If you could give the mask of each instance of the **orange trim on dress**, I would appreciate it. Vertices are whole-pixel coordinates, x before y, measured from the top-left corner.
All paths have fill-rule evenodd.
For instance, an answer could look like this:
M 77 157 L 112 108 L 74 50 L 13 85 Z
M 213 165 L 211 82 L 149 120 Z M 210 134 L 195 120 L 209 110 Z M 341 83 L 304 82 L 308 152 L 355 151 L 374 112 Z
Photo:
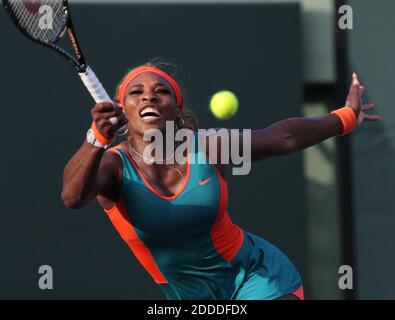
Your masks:
M 121 154 L 117 148 L 122 147 L 120 148 L 125 148 L 120 144 L 119 144 L 115 146 L 110 148 L 110 149 L 107 150 L 107 152 L 113 152 L 119 155 L 120 157 L 121 155 Z
M 150 275 L 157 284 L 167 284 L 167 281 L 159 269 L 150 251 L 143 242 L 138 236 L 127 214 L 126 208 L 121 198 L 115 206 L 110 209 L 104 209 L 115 228 L 117 230 L 121 237 L 127 244 L 136 257 L 137 259 Z
M 300 287 L 296 290 L 293 292 L 292 291 L 292 295 L 293 295 L 300 299 L 300 300 L 304 300 L 304 289 L 302 285 L 301 287 Z
M 227 186 L 227 182 L 223 178 L 217 168 L 213 164 L 212 166 L 216 172 L 219 181 L 220 191 L 220 200 L 219 207 L 216 219 L 213 225 L 210 233 L 214 246 L 218 252 L 222 255 L 227 262 L 230 262 L 236 255 L 240 249 L 243 243 L 244 239 L 244 233 L 242 229 L 231 221 L 230 217 L 227 211 L 228 197 Z

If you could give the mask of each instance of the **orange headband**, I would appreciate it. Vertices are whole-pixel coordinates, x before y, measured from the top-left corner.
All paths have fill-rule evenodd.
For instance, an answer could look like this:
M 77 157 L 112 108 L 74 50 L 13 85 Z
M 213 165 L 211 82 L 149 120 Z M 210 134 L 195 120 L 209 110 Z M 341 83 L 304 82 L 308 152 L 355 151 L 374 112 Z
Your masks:
M 129 74 L 125 77 L 124 81 L 120 84 L 119 95 L 120 103 L 123 104 L 127 87 L 134 78 L 141 74 L 145 72 L 151 72 L 156 74 L 166 79 L 172 88 L 176 97 L 176 101 L 178 106 L 182 108 L 183 102 L 181 91 L 179 86 L 175 80 L 169 75 L 163 71 L 155 67 L 145 66 L 141 66 L 136 68 L 129 72 Z

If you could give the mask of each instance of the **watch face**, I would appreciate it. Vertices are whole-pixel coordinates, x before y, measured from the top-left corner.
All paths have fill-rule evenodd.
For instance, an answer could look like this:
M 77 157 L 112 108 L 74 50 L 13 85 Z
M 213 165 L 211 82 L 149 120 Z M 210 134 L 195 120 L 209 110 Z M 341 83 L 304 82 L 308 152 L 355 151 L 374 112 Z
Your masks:
M 92 129 L 89 129 L 87 133 L 87 139 L 88 143 L 89 143 L 93 144 L 95 140 L 95 136 L 94 133 Z

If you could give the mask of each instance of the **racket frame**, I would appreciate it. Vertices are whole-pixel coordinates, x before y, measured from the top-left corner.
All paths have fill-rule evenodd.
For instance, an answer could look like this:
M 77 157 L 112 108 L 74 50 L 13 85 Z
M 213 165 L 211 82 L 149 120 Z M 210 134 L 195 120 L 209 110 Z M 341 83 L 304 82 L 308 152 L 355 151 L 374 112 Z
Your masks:
M 62 0 L 63 12 L 66 18 L 62 27 L 63 29 L 59 34 L 53 43 L 40 40 L 28 34 L 24 28 L 19 24 L 17 19 L 13 13 L 10 5 L 9 0 L 2 0 L 3 6 L 11 20 L 21 33 L 30 40 L 41 45 L 52 49 L 59 54 L 64 58 L 68 60 L 79 73 L 85 72 L 88 66 L 87 65 L 86 60 L 79 45 L 78 39 L 75 34 L 67 0 Z M 73 57 L 73 56 L 63 49 L 54 44 L 64 37 L 66 32 L 67 32 L 75 54 L 76 54 L 77 58 Z
M 62 26 L 63 30 L 59 34 L 53 43 L 37 39 L 27 33 L 24 29 L 18 22 L 18 18 L 13 14 L 9 0 L 2 0 L 2 4 L 11 20 L 21 33 L 30 40 L 37 43 L 54 50 L 56 52 L 71 63 L 77 71 L 81 79 L 95 101 L 96 103 L 107 102 L 113 103 L 112 100 L 93 71 L 88 65 L 80 47 L 73 26 L 69 6 L 67 0 L 62 0 L 63 13 L 65 14 L 65 20 Z M 73 48 L 76 58 L 63 49 L 55 45 L 55 43 L 64 37 L 66 32 L 68 33 L 69 39 Z M 122 135 L 127 132 L 126 124 L 117 130 L 116 135 Z

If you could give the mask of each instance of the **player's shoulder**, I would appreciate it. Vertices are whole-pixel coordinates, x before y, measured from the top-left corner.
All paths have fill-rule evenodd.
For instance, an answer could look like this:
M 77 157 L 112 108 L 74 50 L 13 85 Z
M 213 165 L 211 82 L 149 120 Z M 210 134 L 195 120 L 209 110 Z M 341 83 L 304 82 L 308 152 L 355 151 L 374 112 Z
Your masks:
M 125 150 L 125 143 L 123 142 L 120 143 L 106 150 L 105 154 L 109 155 L 110 156 L 121 156 L 121 150 Z
M 108 149 L 107 149 L 103 156 L 103 161 L 108 164 L 112 164 L 118 166 L 116 167 L 122 166 L 122 156 L 121 154 L 122 150 L 126 150 L 125 149 L 124 143 L 120 143 Z

